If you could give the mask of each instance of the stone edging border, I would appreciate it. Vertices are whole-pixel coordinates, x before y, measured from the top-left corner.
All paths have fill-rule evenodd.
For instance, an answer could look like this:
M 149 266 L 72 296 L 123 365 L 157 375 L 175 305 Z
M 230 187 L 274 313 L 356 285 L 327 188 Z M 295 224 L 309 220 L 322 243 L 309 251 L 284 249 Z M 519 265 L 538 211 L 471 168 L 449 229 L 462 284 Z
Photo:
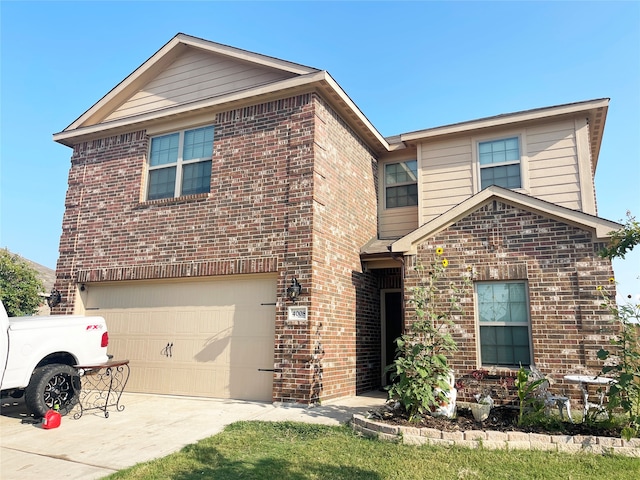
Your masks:
M 628 441 L 620 438 L 576 435 L 553 435 L 518 432 L 506 432 L 487 430 L 475 430 L 452 432 L 443 431 L 432 428 L 420 428 L 391 425 L 371 420 L 360 414 L 354 414 L 351 423 L 352 429 L 366 436 L 386 441 L 397 442 L 409 445 L 429 445 L 458 446 L 470 448 L 477 448 L 519 450 L 540 450 L 573 453 L 583 452 L 597 454 L 615 454 L 640 458 L 640 438 L 634 438 Z

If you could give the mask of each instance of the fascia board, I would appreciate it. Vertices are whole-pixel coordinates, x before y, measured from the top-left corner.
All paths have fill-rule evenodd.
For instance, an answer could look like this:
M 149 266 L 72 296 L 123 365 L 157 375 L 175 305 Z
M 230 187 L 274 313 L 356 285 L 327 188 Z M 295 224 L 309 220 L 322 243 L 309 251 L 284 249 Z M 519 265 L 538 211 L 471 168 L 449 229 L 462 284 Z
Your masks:
M 395 242 L 391 246 L 391 251 L 406 254 L 415 254 L 417 245 L 421 240 L 433 236 L 467 215 L 472 211 L 477 209 L 496 199 L 513 206 L 537 213 L 593 232 L 598 240 L 604 241 L 609 238 L 612 231 L 616 231 L 622 228 L 622 224 L 574 210 L 568 209 L 546 201 L 499 187 L 491 186 L 473 196 Z
M 270 94 L 275 92 L 307 86 L 319 81 L 324 77 L 323 72 L 319 72 L 305 76 L 296 77 L 278 82 L 220 96 L 145 113 L 85 127 L 80 127 L 70 131 L 65 130 L 53 135 L 53 140 L 66 145 L 71 146 L 67 141 L 74 138 L 89 135 L 103 131 L 118 129 L 126 126 L 140 124 L 168 117 L 187 113 L 241 100 L 247 98 Z
M 472 210 L 480 207 L 487 202 L 491 194 L 490 187 L 484 190 L 467 200 L 459 204 L 432 220 L 428 222 L 391 244 L 391 252 L 402 252 L 406 254 L 411 254 L 415 253 L 417 244 L 421 239 L 430 237 L 439 231 L 445 228 L 466 215 Z
M 161 60 L 169 61 L 176 57 L 180 51 L 179 46 L 182 43 L 177 35 L 167 43 L 139 67 L 118 84 L 97 102 L 67 127 L 62 131 L 64 132 L 78 129 L 91 117 L 121 95 L 127 92 L 129 86 L 143 78 L 151 71 L 162 64 Z
M 176 37 L 184 44 L 207 51 L 230 57 L 247 62 L 261 65 L 266 67 L 300 75 L 305 75 L 311 73 L 318 72 L 319 69 L 260 54 L 221 44 L 190 36 L 184 34 L 180 34 Z
M 583 112 L 588 112 L 595 109 L 608 106 L 609 99 L 598 99 L 578 103 L 563 105 L 501 115 L 438 127 L 402 134 L 401 139 L 405 142 L 416 141 L 441 136 L 462 133 L 474 130 L 503 126 L 515 123 L 519 123 L 546 118 Z
M 102 123 L 85 127 L 80 127 L 70 131 L 66 130 L 53 135 L 53 141 L 72 147 L 75 139 L 94 136 L 101 132 L 116 131 L 135 125 L 139 125 L 178 115 L 185 115 L 199 110 L 212 109 L 226 104 L 263 96 L 272 95 L 285 91 L 298 91 L 315 89 L 328 96 L 327 100 L 337 104 L 336 108 L 341 109 L 347 120 L 359 122 L 370 136 L 380 144 L 378 150 L 389 150 L 389 145 L 386 141 L 326 71 L 317 71 L 312 73 L 249 89 L 195 102 Z
M 188 46 L 234 58 L 246 62 L 254 63 L 266 67 L 300 75 L 306 75 L 320 71 L 317 69 L 232 47 L 212 42 L 183 34 L 178 34 L 161 48 L 139 67 L 66 128 L 64 132 L 80 128 L 85 122 L 122 95 L 126 96 L 130 86 L 135 85 L 148 76 L 150 72 L 154 72 L 163 65 L 171 62 Z
M 331 89 L 346 106 L 351 115 L 364 125 L 367 130 L 375 137 L 378 142 L 384 146 L 385 150 L 389 151 L 390 147 L 389 143 L 378 131 L 346 93 L 332 77 L 327 71 L 322 71 L 326 74 L 324 79 Z

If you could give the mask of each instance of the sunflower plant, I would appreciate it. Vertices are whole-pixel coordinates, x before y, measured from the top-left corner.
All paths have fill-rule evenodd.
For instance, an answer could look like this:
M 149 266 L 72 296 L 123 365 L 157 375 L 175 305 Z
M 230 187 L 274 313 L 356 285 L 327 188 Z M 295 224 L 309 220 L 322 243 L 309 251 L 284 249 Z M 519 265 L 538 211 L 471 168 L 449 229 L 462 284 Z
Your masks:
M 415 320 L 406 333 L 396 340 L 396 359 L 386 368 L 391 374 L 392 385 L 388 388 L 389 397 L 399 401 L 404 408 L 411 422 L 420 416 L 436 410 L 442 403 L 447 401 L 447 393 L 451 387 L 448 382 L 448 376 L 451 371 L 446 354 L 457 350 L 457 345 L 450 332 L 453 321 L 452 317 L 455 312 L 462 310 L 459 299 L 462 288 L 451 282 L 448 289 L 448 295 L 441 290 L 442 281 L 449 263 L 442 248 L 438 247 L 428 271 L 422 264 L 415 267 L 422 279 L 419 285 L 412 289 L 413 297 L 411 301 L 415 307 Z
M 608 309 L 612 314 L 613 322 L 619 324 L 618 332 L 610 341 L 610 348 L 601 348 L 597 354 L 599 359 L 605 362 L 600 372 L 615 379 L 608 392 L 609 401 L 607 405 L 610 415 L 616 409 L 621 408 L 629 420 L 621 435 L 627 439 L 640 436 L 640 305 L 629 302 L 621 305 L 616 304 L 608 294 L 607 289 L 602 287 L 598 290 L 602 298 L 602 306 Z M 610 283 L 615 283 L 614 279 L 610 279 Z
M 614 336 L 610 341 L 610 348 L 600 348 L 597 354 L 599 359 L 604 362 L 601 373 L 612 377 L 616 380 L 611 386 L 608 393 L 609 401 L 607 407 L 610 414 L 616 409 L 621 409 L 627 417 L 627 423 L 622 432 L 623 437 L 627 439 L 640 436 L 640 304 L 629 295 L 627 302 L 619 304 L 615 302 L 615 278 L 609 278 L 609 286 L 598 286 L 597 290 L 602 299 L 602 306 L 610 312 L 614 322 L 618 327 Z M 612 259 L 617 258 L 624 259 L 626 254 L 636 246 L 640 244 L 640 223 L 627 211 L 628 218 L 622 229 L 611 233 L 611 240 L 609 246 L 600 252 L 601 257 Z

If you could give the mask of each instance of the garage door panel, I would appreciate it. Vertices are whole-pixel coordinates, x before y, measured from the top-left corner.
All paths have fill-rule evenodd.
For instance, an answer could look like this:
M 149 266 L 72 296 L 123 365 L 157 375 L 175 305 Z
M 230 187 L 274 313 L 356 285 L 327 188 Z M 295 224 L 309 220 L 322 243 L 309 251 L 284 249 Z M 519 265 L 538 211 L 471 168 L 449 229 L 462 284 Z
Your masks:
M 149 312 L 138 311 L 128 312 L 123 311 L 119 314 L 123 317 L 122 321 L 126 323 L 123 331 L 133 334 L 149 334 L 151 331 L 151 326 L 149 322 Z
M 232 327 L 231 323 L 232 317 L 230 318 L 225 312 L 212 308 L 211 309 L 203 310 L 198 313 L 198 321 L 195 330 L 198 334 L 207 335 L 213 335 L 226 330 L 231 331 Z
M 127 337 L 110 334 L 110 339 L 108 351 L 116 359 L 128 359 L 132 362 L 152 357 L 151 356 L 153 348 L 150 344 L 150 340 L 148 339 L 137 337 Z M 107 324 L 110 332 L 112 330 L 107 317 Z
M 276 297 L 276 280 L 274 276 L 239 276 L 212 281 L 192 282 L 130 282 L 126 285 L 88 285 L 87 307 L 106 318 L 110 336 L 109 352 L 116 359 L 130 359 L 131 373 L 128 391 L 269 401 L 272 395 L 273 372 L 258 372 L 258 369 L 272 369 L 274 361 L 275 317 L 275 306 L 263 303 L 273 303 Z
M 171 382 L 168 374 L 165 368 L 159 367 L 161 366 L 155 367 L 148 365 L 143 369 L 131 367 L 130 376 L 126 388 L 127 391 L 150 393 L 165 393 Z M 135 367 L 135 363 L 132 363 Z
M 150 324 L 145 320 L 148 320 L 149 316 L 148 312 L 138 312 L 134 310 L 129 310 L 113 309 L 109 311 L 109 328 L 117 332 L 137 334 L 143 334 L 150 333 Z M 99 312 L 102 316 L 102 311 Z
M 230 371 L 231 389 L 236 391 L 242 398 L 255 398 L 256 400 L 267 401 L 271 400 L 271 394 L 267 397 L 260 393 L 271 389 L 272 383 L 272 376 L 271 372 L 257 372 L 251 368 L 232 367 Z
M 246 318 L 237 318 L 234 327 L 233 332 L 234 336 L 260 336 L 264 337 L 268 336 L 271 337 L 275 334 L 273 322 L 268 319 L 258 317 L 254 316 Z
M 239 366 L 250 366 L 259 364 L 261 368 L 273 368 L 273 353 L 266 348 L 264 339 L 244 338 L 234 338 L 231 342 L 231 348 L 229 349 L 233 356 L 230 363 Z

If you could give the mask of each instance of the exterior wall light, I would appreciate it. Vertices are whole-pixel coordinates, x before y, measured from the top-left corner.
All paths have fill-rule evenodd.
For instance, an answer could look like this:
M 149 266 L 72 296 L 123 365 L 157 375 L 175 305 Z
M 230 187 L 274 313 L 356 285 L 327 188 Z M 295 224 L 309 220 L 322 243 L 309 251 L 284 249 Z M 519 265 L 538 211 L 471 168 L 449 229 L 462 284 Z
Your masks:
M 302 291 L 302 287 L 295 277 L 292 280 L 291 286 L 288 287 L 286 292 L 288 297 L 291 301 L 295 303 L 297 299 L 300 295 Z
M 54 289 L 52 289 L 50 293 L 50 294 L 45 297 L 48 305 L 51 309 L 61 303 L 61 298 L 62 300 L 61 294 L 58 290 Z

